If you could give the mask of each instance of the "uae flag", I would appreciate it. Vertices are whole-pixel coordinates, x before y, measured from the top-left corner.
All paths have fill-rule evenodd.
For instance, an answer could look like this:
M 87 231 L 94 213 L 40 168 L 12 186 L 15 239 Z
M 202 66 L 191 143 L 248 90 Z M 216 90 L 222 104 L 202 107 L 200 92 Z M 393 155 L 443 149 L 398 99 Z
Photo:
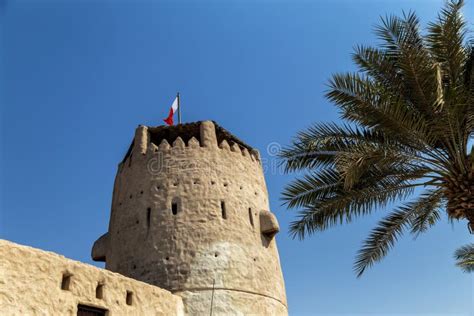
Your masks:
M 173 117 L 175 113 L 179 110 L 179 93 L 174 100 L 171 107 L 169 111 L 169 115 L 168 116 L 164 121 L 167 125 L 171 125 L 170 126 L 174 124 Z

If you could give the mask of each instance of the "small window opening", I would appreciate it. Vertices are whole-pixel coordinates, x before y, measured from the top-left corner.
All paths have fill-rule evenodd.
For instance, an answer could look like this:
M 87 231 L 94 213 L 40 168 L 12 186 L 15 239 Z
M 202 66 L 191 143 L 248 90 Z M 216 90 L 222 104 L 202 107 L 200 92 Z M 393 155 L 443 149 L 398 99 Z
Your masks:
M 133 292 L 129 291 L 127 291 L 126 294 L 126 304 L 128 305 L 132 305 L 133 303 Z
M 173 215 L 177 215 L 178 211 L 178 203 L 174 202 L 172 204 L 172 213 Z
M 151 209 L 149 206 L 147 209 L 147 215 L 146 219 L 147 223 L 147 227 L 148 229 L 150 225 L 151 215 Z
M 96 288 L 96 298 L 99 299 L 103 299 L 103 291 L 104 285 L 100 283 L 99 283 Z
M 221 209 L 222 217 L 223 219 L 227 219 L 227 216 L 225 202 L 223 201 L 221 201 Z
M 71 279 L 72 275 L 70 274 L 65 273 L 64 275 L 63 273 L 61 284 L 61 289 L 69 291 L 70 289 Z
M 253 209 L 249 208 L 248 211 L 249 220 L 252 227 L 254 227 L 254 223 L 253 219 L 252 210 Z

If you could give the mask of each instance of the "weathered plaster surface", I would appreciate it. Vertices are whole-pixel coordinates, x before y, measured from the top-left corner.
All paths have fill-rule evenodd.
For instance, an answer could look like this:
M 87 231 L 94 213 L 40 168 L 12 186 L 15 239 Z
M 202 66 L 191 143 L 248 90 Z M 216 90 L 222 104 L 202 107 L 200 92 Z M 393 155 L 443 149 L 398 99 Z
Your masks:
M 137 129 L 131 154 L 120 164 L 115 183 L 108 234 L 94 245 L 93 256 L 97 259 L 106 258 L 106 268 L 128 276 L 169 290 L 183 297 L 186 313 L 193 315 L 208 314 L 211 306 L 210 290 L 214 286 L 214 315 L 287 315 L 284 283 L 274 235 L 278 232 L 278 224 L 274 215 L 270 212 L 266 186 L 258 152 L 236 143 L 229 143 L 224 139 L 218 144 L 214 123 L 201 122 L 199 140 L 193 137 L 184 142 L 180 137 L 154 144 L 147 127 L 142 126 Z M 177 215 L 172 214 L 172 203 L 177 203 Z M 222 210 L 224 205 L 225 217 Z
M 107 309 L 110 316 L 119 315 L 183 315 L 183 307 L 181 298 L 165 290 L 123 276 L 106 270 L 72 260 L 56 254 L 12 243 L 4 240 L 0 240 L 0 315 L 76 315 L 78 303 Z M 63 274 L 71 275 L 69 290 L 61 289 Z M 103 285 L 103 299 L 96 298 L 96 288 L 99 283 Z M 133 292 L 132 305 L 127 305 L 126 300 L 127 291 Z

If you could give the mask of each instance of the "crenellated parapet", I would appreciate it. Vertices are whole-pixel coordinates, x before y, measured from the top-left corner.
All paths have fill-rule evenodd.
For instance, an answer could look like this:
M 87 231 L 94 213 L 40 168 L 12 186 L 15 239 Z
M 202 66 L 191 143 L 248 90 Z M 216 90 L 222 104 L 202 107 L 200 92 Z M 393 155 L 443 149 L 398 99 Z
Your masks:
M 204 151 L 229 152 L 239 155 L 257 163 L 261 163 L 259 151 L 244 143 L 223 128 L 211 121 L 203 121 L 201 122 L 184 124 L 176 126 L 147 127 L 142 125 L 138 126 L 135 132 L 135 136 L 130 149 L 124 158 L 124 162 L 128 160 L 134 154 L 151 155 L 159 153 L 166 154 L 170 154 L 177 153 L 182 154 L 187 152 L 191 156 L 198 155 Z

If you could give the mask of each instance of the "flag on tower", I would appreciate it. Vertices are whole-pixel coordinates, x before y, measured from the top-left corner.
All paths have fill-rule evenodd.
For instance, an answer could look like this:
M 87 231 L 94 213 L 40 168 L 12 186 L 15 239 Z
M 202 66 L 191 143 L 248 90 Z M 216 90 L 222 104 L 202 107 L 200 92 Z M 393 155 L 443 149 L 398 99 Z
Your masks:
M 181 123 L 180 110 L 180 102 L 179 97 L 180 99 L 179 93 L 178 93 L 172 104 L 171 108 L 170 108 L 168 117 L 165 119 L 164 120 L 165 123 L 170 126 L 174 124 L 173 117 L 173 116 L 177 111 L 178 113 L 178 118 L 179 124 Z

